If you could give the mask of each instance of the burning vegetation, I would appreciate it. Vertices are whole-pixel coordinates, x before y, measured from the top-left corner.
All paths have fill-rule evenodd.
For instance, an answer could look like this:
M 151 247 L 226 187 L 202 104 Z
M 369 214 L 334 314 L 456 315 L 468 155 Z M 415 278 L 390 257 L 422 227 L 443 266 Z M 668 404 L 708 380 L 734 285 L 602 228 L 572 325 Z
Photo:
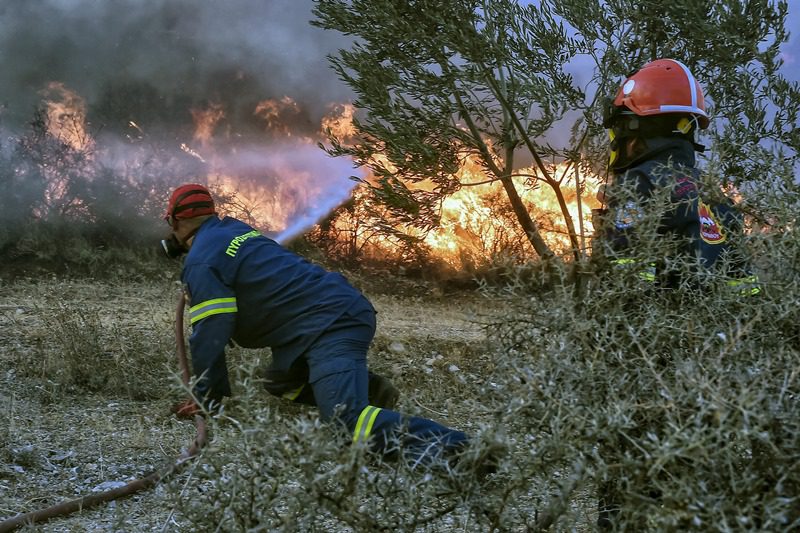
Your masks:
M 466 156 L 452 174 L 460 186 L 442 198 L 433 217 L 418 225 L 414 220 L 396 221 L 372 193 L 380 187 L 378 178 L 343 158 L 331 158 L 319 148 L 331 134 L 344 143 L 357 142 L 353 106 L 346 104 L 333 105 L 315 128 L 303 107 L 288 96 L 256 101 L 250 113 L 250 128 L 242 128 L 229 104 L 217 100 L 188 108 L 192 128 L 172 128 L 186 136 L 176 135 L 165 145 L 163 131 L 146 129 L 136 116 L 119 115 L 116 122 L 126 119 L 126 136 L 109 135 L 95 122 L 84 98 L 61 83 L 52 82 L 42 93 L 40 109 L 25 136 L 9 138 L 2 150 L 7 174 L 0 185 L 17 193 L 4 197 L 13 204 L 3 210 L 14 213 L 25 210 L 32 224 L 43 226 L 58 224 L 72 229 L 71 237 L 102 249 L 124 244 L 139 245 L 156 235 L 165 191 L 185 178 L 206 182 L 217 194 L 224 213 L 241 218 L 285 243 L 306 231 L 310 240 L 335 260 L 350 262 L 367 261 L 408 266 L 432 265 L 473 273 L 498 261 L 520 263 L 536 255 L 509 207 L 499 180 L 489 177 L 478 158 Z M 513 178 L 526 208 L 535 215 L 551 248 L 564 252 L 570 251 L 568 231 L 552 189 L 540 186 L 541 174 L 534 168 L 523 168 Z M 567 163 L 548 165 L 563 187 L 574 227 L 580 228 L 582 254 L 590 247 L 590 209 L 596 206 L 594 194 L 599 178 L 582 176 Z M 27 236 L 6 231 L 1 245 L 13 256 L 27 256 Z M 125 222 L 125 235 L 103 224 L 121 222 L 116 217 L 135 213 L 136 223 Z M 438 186 L 430 179 L 409 185 L 417 191 L 430 192 Z

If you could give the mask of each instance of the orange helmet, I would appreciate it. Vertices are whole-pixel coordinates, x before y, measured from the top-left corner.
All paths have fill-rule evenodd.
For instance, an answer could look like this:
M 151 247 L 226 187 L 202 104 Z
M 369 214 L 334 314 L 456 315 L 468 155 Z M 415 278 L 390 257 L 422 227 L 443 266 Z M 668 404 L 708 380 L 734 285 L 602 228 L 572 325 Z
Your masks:
M 705 109 L 705 102 L 702 89 L 688 68 L 681 62 L 671 59 L 659 59 L 648 63 L 627 78 L 618 90 L 613 101 L 615 107 L 625 107 L 638 116 L 648 116 L 675 113 L 691 114 L 696 118 L 701 130 L 709 126 L 709 119 Z

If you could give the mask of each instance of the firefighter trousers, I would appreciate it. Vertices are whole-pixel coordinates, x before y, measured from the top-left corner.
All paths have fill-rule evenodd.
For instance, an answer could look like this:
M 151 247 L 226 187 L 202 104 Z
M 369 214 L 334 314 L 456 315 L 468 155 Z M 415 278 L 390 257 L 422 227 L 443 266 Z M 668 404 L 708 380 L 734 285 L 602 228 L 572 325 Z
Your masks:
M 323 420 L 341 422 L 350 433 L 354 442 L 369 442 L 372 449 L 389 456 L 402 454 L 414 462 L 424 462 L 447 457 L 460 451 L 468 442 L 467 435 L 426 418 L 407 416 L 393 410 L 368 404 L 370 376 L 367 367 L 367 353 L 375 333 L 376 322 L 374 308 L 364 297 L 349 308 L 302 356 L 308 368 L 307 379 L 313 395 L 302 384 L 297 389 L 285 391 L 282 396 L 297 401 L 314 400 Z

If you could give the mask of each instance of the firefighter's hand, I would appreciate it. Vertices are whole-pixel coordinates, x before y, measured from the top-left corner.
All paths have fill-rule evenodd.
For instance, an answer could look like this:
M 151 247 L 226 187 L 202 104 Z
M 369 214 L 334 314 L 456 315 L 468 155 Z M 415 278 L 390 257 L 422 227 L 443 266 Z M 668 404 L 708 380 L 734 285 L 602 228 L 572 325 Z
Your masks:
M 173 406 L 171 411 L 180 419 L 193 419 L 195 415 L 202 414 L 202 411 L 193 399 L 188 399 Z

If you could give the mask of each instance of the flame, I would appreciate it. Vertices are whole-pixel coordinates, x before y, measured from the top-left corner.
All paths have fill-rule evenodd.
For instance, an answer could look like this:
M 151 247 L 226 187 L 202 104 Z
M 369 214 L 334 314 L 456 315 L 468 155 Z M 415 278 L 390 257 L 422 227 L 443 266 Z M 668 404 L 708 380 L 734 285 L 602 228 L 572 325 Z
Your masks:
M 94 140 L 87 130 L 86 119 L 86 103 L 83 98 L 60 82 L 50 82 L 40 93 L 42 97 L 42 107 L 45 130 L 47 135 L 58 140 L 67 150 L 57 149 L 41 166 L 41 171 L 47 179 L 45 188 L 43 192 L 44 204 L 34 209 L 35 216 L 45 218 L 54 212 L 62 216 L 83 212 L 85 206 L 82 200 L 70 190 L 74 176 L 73 172 L 85 179 L 92 179 L 91 163 L 94 157 Z
M 86 151 L 93 146 L 93 140 L 86 130 L 86 104 L 83 98 L 60 82 L 50 82 L 42 92 L 44 103 L 46 125 L 48 133 L 74 149 L 78 151 Z
M 261 101 L 257 104 L 253 114 L 265 122 L 266 131 L 276 138 L 290 138 L 296 135 L 292 130 L 292 125 L 302 113 L 301 108 L 292 98 L 285 96 L 279 100 L 273 99 L 268 99 Z
M 225 116 L 223 104 L 214 103 L 205 108 L 192 110 L 195 128 L 193 138 L 200 146 L 196 148 L 182 142 L 179 149 L 207 165 L 206 181 L 216 192 L 225 206 L 224 213 L 244 220 L 269 234 L 289 238 L 308 228 L 348 198 L 355 184 L 347 178 L 353 172 L 352 165 L 344 161 L 334 161 L 316 147 L 315 143 L 325 137 L 321 130 L 312 138 L 306 133 L 297 133 L 294 126 L 304 112 L 294 100 L 287 96 L 280 99 L 268 99 L 257 102 L 252 114 L 263 121 L 266 135 L 252 140 L 236 139 L 236 144 L 223 151 L 215 141 L 215 133 Z M 336 106 L 323 120 L 323 124 L 351 124 L 352 107 Z
M 420 239 L 430 248 L 432 254 L 454 268 L 463 268 L 465 263 L 478 264 L 505 255 L 515 255 L 520 258 L 533 256 L 533 251 L 512 210 L 502 185 L 498 180 L 492 180 L 485 172 L 477 156 L 465 158 L 455 176 L 462 185 L 458 191 L 442 200 L 438 227 L 426 232 L 410 227 L 397 228 L 407 235 Z M 571 253 L 572 248 L 567 227 L 556 195 L 551 187 L 535 179 L 540 173 L 536 168 L 524 168 L 517 170 L 513 181 L 523 201 L 539 226 L 544 239 L 550 248 L 561 254 Z M 596 194 L 601 180 L 593 176 L 578 176 L 578 185 L 576 189 L 574 167 L 568 163 L 552 164 L 547 170 L 562 186 L 561 190 L 583 253 L 589 248 L 588 236 L 592 234 L 591 210 L 600 206 Z M 396 256 L 402 247 L 395 239 L 366 230 L 366 220 L 370 211 L 382 216 L 380 208 L 372 205 L 359 212 L 355 210 L 345 214 L 335 221 L 335 230 L 356 241 L 354 247 L 376 257 Z M 391 170 L 392 166 L 384 155 L 378 154 L 371 160 Z M 424 181 L 414 185 L 413 189 L 431 191 L 435 185 L 432 181 Z M 355 192 L 357 202 L 370 203 L 365 190 Z
M 458 266 L 465 255 L 486 258 L 510 252 L 517 253 L 528 249 L 527 239 L 512 213 L 503 186 L 498 181 L 488 181 L 488 177 L 482 174 L 476 177 L 474 168 L 466 168 L 460 174 L 462 183 L 483 183 L 473 187 L 463 187 L 442 203 L 440 227 L 425 235 L 425 242 L 440 256 L 453 266 Z M 564 254 L 571 250 L 568 229 L 555 193 L 550 186 L 539 183 L 532 187 L 525 175 L 536 176 L 539 172 L 531 167 L 517 171 L 520 176 L 512 178 L 523 201 L 538 224 L 544 240 L 554 251 Z M 592 234 L 591 209 L 599 206 L 594 194 L 600 180 L 588 177 L 579 191 L 565 179 L 561 188 L 575 232 L 585 235 Z M 572 166 L 566 163 L 551 165 L 548 171 L 556 176 L 573 171 Z
M 226 118 L 226 105 L 221 102 L 211 102 L 204 107 L 190 109 L 195 128 L 190 142 L 181 142 L 178 148 L 204 165 L 207 181 L 227 203 L 228 214 L 240 217 L 266 232 L 288 238 L 311 226 L 352 195 L 355 200 L 330 223 L 354 251 L 385 256 L 400 254 L 403 244 L 385 231 L 385 213 L 370 199 L 365 185 L 355 189 L 348 176 L 354 172 L 351 161 L 331 158 L 314 146 L 331 134 L 344 143 L 354 143 L 358 134 L 354 125 L 355 107 L 349 104 L 335 104 L 322 120 L 316 133 L 308 128 L 305 111 L 289 96 L 260 100 L 251 113 L 264 124 L 262 137 L 245 140 L 239 135 L 225 135 L 225 141 L 236 141 L 222 151 L 215 144 L 221 125 Z M 427 232 L 408 227 L 393 228 L 399 233 L 422 239 L 433 255 L 457 268 L 507 254 L 531 258 L 532 250 L 511 209 L 502 185 L 498 181 L 489 179 L 477 157 L 465 158 L 455 177 L 463 185 L 459 190 L 441 201 L 439 227 Z M 566 226 L 554 192 L 536 179 L 538 172 L 535 168 L 518 169 L 514 182 L 530 213 L 534 215 L 544 238 L 552 250 L 567 252 L 571 249 Z M 80 151 L 94 145 L 86 129 L 86 105 L 82 97 L 55 81 L 44 90 L 48 133 Z M 549 169 L 563 185 L 562 190 L 575 228 L 583 228 L 583 235 L 592 234 L 590 209 L 599 205 L 594 196 L 599 180 L 586 175 L 577 190 L 567 164 L 556 164 Z M 386 155 L 376 154 L 371 162 L 391 170 L 392 166 Z M 414 185 L 417 189 L 431 191 L 436 184 L 431 180 Z M 55 185 L 49 197 L 56 200 L 64 194 Z M 128 125 L 143 135 L 143 131 L 133 119 Z M 371 176 L 360 176 L 369 182 Z
M 331 108 L 330 113 L 321 120 L 321 131 L 325 133 L 329 132 L 337 138 L 345 142 L 356 137 L 356 130 L 353 122 L 354 114 L 354 106 L 351 104 L 334 104 Z
M 463 185 L 458 191 L 442 200 L 438 227 L 426 232 L 410 227 L 394 228 L 400 232 L 423 241 L 434 256 L 456 268 L 462 268 L 466 262 L 477 264 L 504 255 L 515 255 L 520 258 L 532 257 L 534 253 L 512 210 L 503 186 L 499 181 L 490 179 L 476 155 L 464 159 L 455 177 Z M 403 247 L 403 243 L 375 227 L 387 213 L 381 207 L 371 204 L 366 183 L 354 191 L 354 207 L 342 212 L 333 223 L 333 233 L 350 242 L 349 248 L 360 253 L 380 257 L 396 257 Z M 541 172 L 533 167 L 516 170 L 513 181 L 520 196 L 537 223 L 545 241 L 556 253 L 567 254 L 573 250 L 569 234 L 555 191 L 539 179 Z M 588 253 L 590 236 L 593 232 L 591 210 L 601 206 L 596 196 L 602 179 L 592 175 L 580 175 L 569 163 L 551 164 L 547 169 L 554 179 L 562 184 L 561 189 L 582 253 Z M 335 114 L 322 122 L 323 130 L 328 129 L 342 141 L 355 139 L 356 133 L 353 123 L 354 109 L 351 105 L 338 106 Z M 392 171 L 394 167 L 384 154 L 375 154 L 369 162 Z M 428 180 L 408 186 L 412 189 L 430 191 L 437 185 Z M 374 176 L 368 176 L 365 181 L 375 184 Z
M 284 241 L 305 231 L 348 199 L 355 184 L 348 178 L 353 172 L 352 164 L 340 158 L 333 159 L 314 145 L 295 139 L 287 143 L 270 145 L 267 149 L 261 146 L 241 147 L 235 153 L 216 155 L 212 164 L 220 171 L 210 175 L 209 182 L 226 202 L 228 214 L 244 220 Z
M 220 103 L 212 103 L 204 109 L 192 109 L 191 112 L 195 127 L 193 138 L 204 147 L 209 146 L 212 140 L 215 131 L 220 121 L 225 117 L 224 106 Z

